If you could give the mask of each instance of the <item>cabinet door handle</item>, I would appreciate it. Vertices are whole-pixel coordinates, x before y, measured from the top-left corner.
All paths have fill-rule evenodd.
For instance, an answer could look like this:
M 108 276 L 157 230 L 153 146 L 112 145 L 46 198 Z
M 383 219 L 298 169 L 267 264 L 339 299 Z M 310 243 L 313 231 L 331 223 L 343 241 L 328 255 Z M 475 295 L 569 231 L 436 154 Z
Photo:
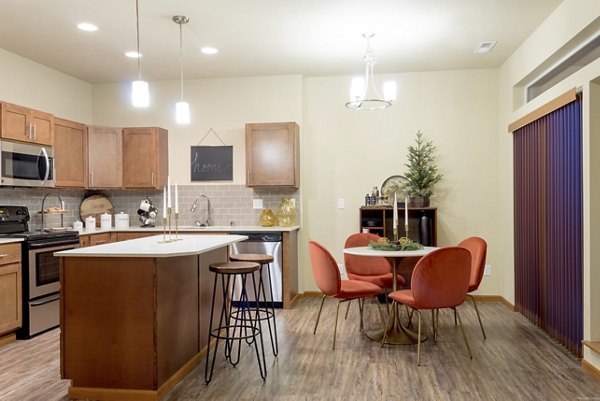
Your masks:
M 8 254 L 0 254 L 0 258 L 3 258 L 8 256 Z
M 32 135 L 32 124 L 30 123 L 26 123 L 26 129 L 25 136 L 29 137 L 27 138 L 30 139 L 31 139 Z
M 94 245 L 98 245 L 106 243 L 106 240 L 98 240 L 100 241 L 96 241 L 94 244 Z
M 37 128 L 36 124 L 32 124 L 33 130 L 33 140 L 36 140 L 37 138 Z
M 151 175 L 151 185 L 153 186 L 155 185 L 154 178 L 154 173 L 152 170 Z

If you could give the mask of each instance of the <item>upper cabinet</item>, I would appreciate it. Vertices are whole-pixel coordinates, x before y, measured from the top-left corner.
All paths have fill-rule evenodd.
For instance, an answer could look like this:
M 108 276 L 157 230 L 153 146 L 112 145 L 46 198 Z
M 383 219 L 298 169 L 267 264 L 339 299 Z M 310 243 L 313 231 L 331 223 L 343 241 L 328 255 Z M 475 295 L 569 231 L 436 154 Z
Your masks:
M 54 116 L 51 114 L 8 103 L 0 103 L 1 112 L 0 137 L 17 141 L 33 143 L 50 146 L 54 145 Z
M 247 175 L 246 186 L 251 187 L 265 187 L 270 186 L 299 188 L 299 125 L 294 122 L 285 122 L 283 123 L 258 123 L 246 124 L 246 165 Z
M 167 184 L 168 168 L 168 131 L 162 128 L 154 127 L 146 127 L 142 128 L 123 128 L 123 187 L 128 188 L 161 188 Z
M 123 183 L 122 176 L 122 128 L 109 127 L 89 126 L 88 129 L 88 150 L 87 148 L 89 171 L 88 178 L 88 188 L 121 188 Z
M 54 154 L 55 176 L 55 185 L 58 187 L 72 187 L 83 188 L 87 186 L 88 169 L 87 164 L 88 155 L 87 130 L 86 125 L 58 118 L 54 119 Z

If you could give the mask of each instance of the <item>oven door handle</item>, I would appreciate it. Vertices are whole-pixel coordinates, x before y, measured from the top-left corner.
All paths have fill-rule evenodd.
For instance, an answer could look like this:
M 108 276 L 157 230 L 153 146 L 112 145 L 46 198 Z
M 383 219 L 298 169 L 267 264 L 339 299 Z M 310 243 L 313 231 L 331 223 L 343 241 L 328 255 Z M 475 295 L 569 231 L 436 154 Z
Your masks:
M 79 239 L 71 239 L 67 241 L 58 239 L 56 241 L 48 242 L 37 243 L 35 242 L 30 242 L 28 243 L 28 247 L 29 249 L 33 249 L 48 248 L 52 246 L 63 245 L 68 245 L 79 244 Z
M 56 300 L 60 299 L 60 293 L 57 293 L 43 298 L 28 302 L 32 306 L 39 306 Z

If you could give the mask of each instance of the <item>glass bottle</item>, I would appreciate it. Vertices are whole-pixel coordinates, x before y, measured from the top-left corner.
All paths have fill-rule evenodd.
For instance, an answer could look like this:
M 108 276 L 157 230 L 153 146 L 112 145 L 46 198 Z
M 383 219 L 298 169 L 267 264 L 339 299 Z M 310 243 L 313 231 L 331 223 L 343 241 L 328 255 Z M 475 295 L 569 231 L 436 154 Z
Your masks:
M 279 226 L 288 227 L 297 225 L 297 210 L 294 204 L 289 197 L 284 197 L 281 203 L 277 212 L 277 218 Z
M 277 219 L 275 215 L 271 210 L 272 209 L 264 209 L 262 213 L 259 217 L 259 224 L 264 227 L 270 227 L 276 224 L 277 220 Z

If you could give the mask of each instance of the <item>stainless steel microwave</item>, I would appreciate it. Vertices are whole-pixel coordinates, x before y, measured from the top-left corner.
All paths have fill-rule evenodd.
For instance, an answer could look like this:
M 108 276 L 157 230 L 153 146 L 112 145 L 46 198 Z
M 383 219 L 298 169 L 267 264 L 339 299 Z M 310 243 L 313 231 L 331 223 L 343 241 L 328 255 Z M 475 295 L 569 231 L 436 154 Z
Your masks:
M 11 186 L 44 187 L 54 187 L 55 183 L 54 178 L 54 162 L 53 149 L 50 147 L 34 144 L 21 143 L 3 140 L 0 140 L 0 177 L 2 185 Z

